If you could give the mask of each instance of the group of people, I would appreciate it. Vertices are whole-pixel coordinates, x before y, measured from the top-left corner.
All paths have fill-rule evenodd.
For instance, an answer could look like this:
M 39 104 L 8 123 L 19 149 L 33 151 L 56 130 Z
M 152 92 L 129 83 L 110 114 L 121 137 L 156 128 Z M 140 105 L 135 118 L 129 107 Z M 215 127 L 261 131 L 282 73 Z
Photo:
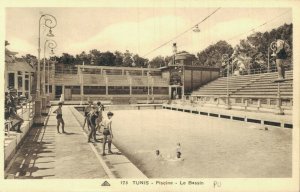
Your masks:
M 113 117 L 113 113 L 108 111 L 107 115 L 107 119 L 103 117 L 104 106 L 99 102 L 95 105 L 90 101 L 88 105 L 84 108 L 85 118 L 83 128 L 83 130 L 87 124 L 87 126 L 89 131 L 88 140 L 89 143 L 94 142 L 102 142 L 96 138 L 96 132 L 103 135 L 102 144 L 103 142 L 103 151 L 102 155 L 104 156 L 106 155 L 105 151 L 106 143 L 108 144 L 108 153 L 113 154 L 111 147 L 113 137 L 112 126 L 112 122 L 111 118 Z M 60 102 L 58 108 L 52 113 L 56 113 L 57 125 L 57 132 L 60 133 L 59 128 L 61 123 L 62 125 L 62 132 L 65 133 L 64 126 L 65 124 L 62 115 L 62 103 Z M 103 127 L 103 130 L 100 129 Z
M 19 133 L 22 133 L 21 128 L 21 126 L 24 121 L 17 113 L 18 97 L 16 94 L 16 92 L 12 90 L 9 90 L 11 91 L 5 93 L 5 121 L 11 124 L 12 125 L 10 129 L 10 131 L 15 131 Z

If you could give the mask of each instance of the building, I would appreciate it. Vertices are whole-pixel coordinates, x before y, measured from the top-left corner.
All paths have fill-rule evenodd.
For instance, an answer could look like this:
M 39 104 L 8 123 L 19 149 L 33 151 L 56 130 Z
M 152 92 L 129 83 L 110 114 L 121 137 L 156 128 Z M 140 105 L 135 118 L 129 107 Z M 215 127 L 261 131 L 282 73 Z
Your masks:
M 4 85 L 5 91 L 9 91 L 7 90 L 11 88 L 16 89 L 19 96 L 21 95 L 25 96 L 29 98 L 32 92 L 33 85 L 34 75 L 35 70 L 33 66 L 22 59 L 16 59 L 15 55 L 18 53 L 16 52 L 9 51 L 6 47 L 5 49 L 5 62 Z M 8 45 L 7 43 L 6 46 Z
M 201 86 L 213 80 L 217 79 L 220 75 L 220 69 L 216 67 L 211 67 L 195 65 L 194 66 L 195 56 L 186 52 L 182 52 L 184 53 L 179 53 L 175 55 L 173 59 L 169 62 L 168 66 L 160 68 L 162 75 L 163 79 L 168 79 L 169 83 L 169 96 L 171 99 L 182 98 L 182 95 L 191 95 L 192 91 L 196 90 Z
M 160 103 L 170 99 L 182 98 L 182 89 L 184 86 L 184 93 L 188 94 L 202 85 L 212 80 L 216 79 L 219 75 L 219 68 L 215 68 L 192 65 L 193 59 L 189 53 L 185 53 L 176 55 L 174 64 L 160 68 L 148 68 L 126 67 L 114 67 L 87 65 L 77 65 L 51 64 L 49 72 L 46 73 L 46 94 L 49 86 L 49 92 L 50 100 L 60 100 L 62 95 L 64 100 L 80 101 L 93 100 L 113 101 L 112 103 L 147 103 L 151 102 Z

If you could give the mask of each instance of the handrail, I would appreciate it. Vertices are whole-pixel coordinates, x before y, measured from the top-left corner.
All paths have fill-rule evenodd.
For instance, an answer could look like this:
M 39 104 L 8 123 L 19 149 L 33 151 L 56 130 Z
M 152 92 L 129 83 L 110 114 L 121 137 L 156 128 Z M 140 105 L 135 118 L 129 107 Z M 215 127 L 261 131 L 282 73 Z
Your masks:
M 278 71 L 276 66 L 273 66 L 268 69 L 269 68 L 260 68 L 252 69 L 241 71 L 240 71 L 239 75 L 245 75 L 258 74 L 267 73 L 276 72 Z M 285 70 L 288 71 L 293 70 L 293 65 L 287 65 L 289 66 L 285 66 Z M 228 74 L 223 72 L 224 70 L 220 72 L 220 77 L 226 77 L 227 75 Z M 232 73 L 228 76 L 235 76 Z
M 229 98 L 235 98 L 233 99 L 239 98 L 243 99 L 247 98 L 264 99 L 278 99 L 278 96 L 254 96 L 244 95 L 246 96 L 241 95 L 239 96 L 229 96 Z M 205 97 L 220 98 L 227 98 L 227 95 L 191 95 L 191 97 Z M 284 99 L 286 98 L 291 99 L 289 98 L 293 98 L 293 95 L 292 97 L 284 96 L 281 95 L 280 98 Z

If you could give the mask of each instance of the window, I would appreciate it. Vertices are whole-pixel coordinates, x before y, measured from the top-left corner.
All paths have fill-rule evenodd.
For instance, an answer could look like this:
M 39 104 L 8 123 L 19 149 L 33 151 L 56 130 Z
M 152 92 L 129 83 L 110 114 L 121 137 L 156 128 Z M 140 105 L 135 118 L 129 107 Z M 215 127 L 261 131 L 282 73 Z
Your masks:
M 29 89 L 29 80 L 25 80 L 25 90 L 28 91 Z
M 23 87 L 22 76 L 18 76 L 18 90 L 21 90 Z
M 106 93 L 106 87 L 104 86 L 84 86 L 84 93 L 85 95 L 92 94 L 90 95 L 96 94 L 105 95 Z M 80 93 L 80 88 L 79 90 L 79 95 Z
M 49 85 L 49 91 L 50 89 L 49 93 L 52 93 L 52 85 Z
M 15 74 L 13 73 L 9 73 L 8 76 L 8 86 L 10 87 L 14 87 L 15 85 Z

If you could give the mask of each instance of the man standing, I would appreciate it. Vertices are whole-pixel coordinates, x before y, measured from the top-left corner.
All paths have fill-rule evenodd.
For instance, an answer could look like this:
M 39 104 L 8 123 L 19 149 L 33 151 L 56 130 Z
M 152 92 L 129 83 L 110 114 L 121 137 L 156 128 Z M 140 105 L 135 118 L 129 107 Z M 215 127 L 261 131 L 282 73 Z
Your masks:
M 96 106 L 93 106 L 93 110 L 91 111 L 89 115 L 90 127 L 90 131 L 88 139 L 88 142 L 92 142 L 91 140 L 93 136 L 94 142 L 98 142 L 98 140 L 96 138 L 96 129 L 97 121 L 98 117 L 97 108 Z
M 85 116 L 84 125 L 83 126 L 83 130 L 85 127 L 85 125 L 87 122 L 88 130 L 90 130 L 90 122 L 88 118 L 90 117 L 88 117 L 90 112 L 93 110 L 91 105 L 92 103 L 90 100 L 88 106 L 86 106 L 84 110 Z
M 281 80 L 285 78 L 285 62 L 287 58 L 288 54 L 287 54 L 290 48 L 290 46 L 285 42 L 287 41 L 282 40 L 283 38 L 283 36 L 279 36 L 279 34 L 276 39 L 276 48 L 275 46 L 276 52 L 276 64 L 278 72 L 278 79 Z
M 100 134 L 100 128 L 101 126 L 100 125 L 102 121 L 103 118 L 102 113 L 104 110 L 104 106 L 100 103 L 102 102 L 97 102 L 97 111 L 98 117 L 97 122 L 96 129 Z

